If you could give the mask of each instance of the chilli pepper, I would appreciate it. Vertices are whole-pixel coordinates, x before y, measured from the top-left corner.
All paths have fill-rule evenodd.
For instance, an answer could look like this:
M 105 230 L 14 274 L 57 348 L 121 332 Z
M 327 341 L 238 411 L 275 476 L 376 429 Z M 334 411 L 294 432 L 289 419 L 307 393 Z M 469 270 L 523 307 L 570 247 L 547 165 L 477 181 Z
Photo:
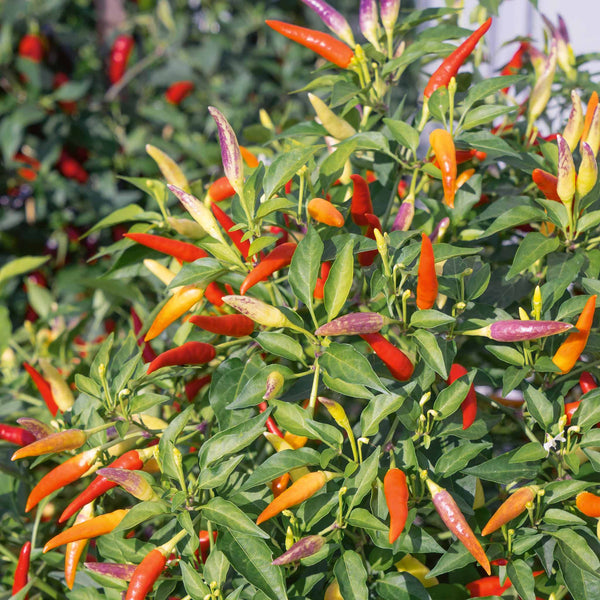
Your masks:
M 60 411 L 64 412 L 70 409 L 74 403 L 74 397 L 70 387 L 65 379 L 59 371 L 55 367 L 51 365 L 49 360 L 45 358 L 40 358 L 38 362 L 44 377 L 51 389 L 53 399 Z
M 344 600 L 340 590 L 339 584 L 337 580 L 333 580 L 328 586 L 325 591 L 324 600 Z
M 272 416 L 269 416 L 265 422 L 265 426 L 269 432 L 283 439 L 285 434 L 280 430 Z M 264 412 L 267 408 L 267 401 L 261 401 L 258 406 L 260 413 Z
M 94 463 L 99 453 L 99 448 L 95 448 L 83 452 L 74 456 L 51 470 L 40 480 L 30 493 L 27 499 L 25 510 L 26 513 L 33 508 L 43 499 L 55 491 L 77 480 L 90 469 Z
M 416 558 L 409 554 L 406 554 L 402 559 L 394 564 L 394 565 L 399 572 L 406 572 L 418 579 L 425 588 L 432 587 L 439 584 L 438 578 L 428 576 L 430 569 L 424 564 Z
M 187 532 L 183 531 L 164 544 L 150 551 L 136 568 L 132 576 L 125 596 L 125 600 L 143 600 L 152 589 L 156 581 L 162 572 L 166 564 L 168 558 L 172 553 L 177 543 Z
M 401 381 L 407 381 L 412 375 L 414 370 L 414 366 L 407 356 L 400 350 L 379 333 L 370 333 L 366 334 L 361 334 L 360 337 L 367 342 L 379 358 L 383 361 L 391 375 L 395 378 Z
M 375 231 L 378 230 L 381 232 L 381 225 L 377 216 L 373 214 L 368 213 L 363 215 L 367 224 L 367 229 L 364 235 L 370 239 L 376 240 Z M 359 252 L 358 255 L 358 262 L 363 267 L 370 267 L 379 253 L 378 249 Z
M 365 214 L 373 214 L 373 208 L 371 200 L 370 193 L 367 181 L 360 174 L 354 174 L 350 176 L 353 182 L 353 193 L 350 212 L 351 212 L 351 217 L 354 223 L 360 226 L 366 226 L 369 224 Z
M 287 242 L 276 247 L 259 262 L 248 274 L 245 278 L 240 287 L 240 293 L 242 296 L 252 287 L 258 283 L 267 279 L 270 275 L 284 267 L 289 265 L 297 246 L 295 242 Z
M 288 486 L 290 479 L 290 473 L 285 473 L 272 481 L 270 485 L 274 498 L 277 498 Z
M 196 222 L 190 219 L 168 216 L 166 220 L 169 226 L 181 235 L 194 239 L 200 239 L 206 235 L 206 233 L 202 227 Z
M 13 157 L 14 161 L 29 165 L 29 167 L 21 167 L 17 169 L 17 174 L 24 179 L 28 181 L 36 181 L 41 164 L 37 159 L 36 159 L 20 152 L 17 152 Z M 48 287 L 45 284 L 44 287 Z
M 454 208 L 454 201 L 456 189 L 456 179 L 457 175 L 456 154 L 454 143 L 452 136 L 448 131 L 438 128 L 433 130 L 429 136 L 429 141 L 431 146 L 440 165 L 444 195 L 444 201 L 448 207 Z
M 263 435 L 278 453 L 285 450 L 292 450 L 296 448 L 284 438 L 279 437 L 278 435 L 270 432 L 264 432 Z M 292 481 L 295 482 L 311 472 L 306 467 L 297 467 L 290 470 L 289 474 Z
M 61 545 L 77 541 L 96 537 L 107 534 L 115 529 L 129 511 L 129 509 L 121 509 L 108 513 L 94 517 L 83 523 L 76 524 L 50 539 L 44 546 L 43 551 L 45 553 Z
M 591 95 L 587 105 L 583 129 L 581 135 L 581 142 L 586 142 L 589 134 L 592 122 L 596 108 L 599 103 L 599 97 L 597 92 L 593 91 Z
M 598 168 L 595 156 L 592 148 L 587 142 L 583 142 L 580 147 L 581 160 L 576 181 L 576 188 L 578 196 L 581 198 L 585 197 L 595 186 L 598 176 Z
M 589 517 L 593 517 L 595 518 L 600 517 L 600 497 L 590 492 L 585 491 L 578 494 L 576 498 L 576 505 L 579 511 Z
M 35 34 L 26 34 L 20 39 L 18 47 L 18 54 L 20 57 L 28 59 L 35 63 L 39 63 L 42 61 L 44 54 L 44 46 L 41 37 Z
M 271 564 L 278 566 L 289 564 L 315 554 L 324 546 L 326 539 L 320 535 L 311 535 L 303 538 L 292 545 L 289 549 L 274 560 L 273 560 Z
M 255 326 L 253 321 L 244 315 L 240 314 L 234 314 L 230 315 L 212 316 L 204 315 L 194 315 L 189 318 L 189 322 L 205 330 L 215 334 L 233 337 L 243 337 L 249 335 L 253 332 Z
M 210 550 L 210 532 L 206 530 L 201 530 L 199 533 L 199 547 L 195 554 L 197 559 L 204 563 L 205 563 L 208 557 Z M 216 540 L 218 533 L 216 530 L 212 531 L 213 542 Z
M 136 565 L 117 563 L 84 562 L 85 568 L 101 575 L 111 577 L 125 581 L 130 581 L 134 571 L 135 571 Z
M 313 295 L 315 299 L 323 299 L 324 295 L 324 286 L 327 280 L 332 265 L 332 261 L 325 261 L 321 263 L 320 275 L 317 279 L 314 290 Z
M 177 163 L 168 155 L 163 151 L 156 147 L 150 144 L 146 144 L 145 149 L 146 151 L 156 163 L 168 184 L 176 186 L 186 192 L 189 192 L 189 184 L 185 175 Z
M 67 544 L 65 552 L 65 563 L 64 570 L 66 583 L 69 589 L 73 589 L 78 564 L 87 544 L 88 540 L 79 540 Z M 93 504 L 91 503 L 84 506 L 76 517 L 75 524 L 80 524 L 90 520 L 94 515 Z
M 507 523 L 521 514 L 526 510 L 527 504 L 531 502 L 535 499 L 537 490 L 534 486 L 528 486 L 519 489 L 510 495 L 508 499 L 504 501 L 492 516 L 482 530 L 482 535 L 486 536 L 494 532 Z
M 188 285 L 181 288 L 175 292 L 167 301 L 155 318 L 144 338 L 146 342 L 153 339 L 162 333 L 165 329 L 202 299 L 205 291 L 192 285 Z
M 257 525 L 277 515 L 286 509 L 297 505 L 311 497 L 323 487 L 327 482 L 337 475 L 333 472 L 321 471 L 316 471 L 305 475 L 296 481 L 276 498 L 261 512 L 256 521 Z
M 356 129 L 347 121 L 337 115 L 318 97 L 309 92 L 308 97 L 319 120 L 329 135 L 339 140 L 344 140 L 356 134 Z
M 418 278 L 416 294 L 416 303 L 418 308 L 422 310 L 429 309 L 433 307 L 438 294 L 438 283 L 435 268 L 435 261 L 432 243 L 428 236 L 422 232 L 422 237 L 420 257 L 418 271 Z
M 35 440 L 44 438 L 54 433 L 54 430 L 48 425 L 32 417 L 21 417 L 17 419 L 17 423 L 23 427 L 29 432 L 33 435 Z
M 162 353 L 153 361 L 149 365 L 147 372 L 148 375 L 161 368 L 171 366 L 197 365 L 209 362 L 215 358 L 216 352 L 213 345 L 202 342 L 191 341 L 185 343 L 179 347 L 168 350 Z
M 567 123 L 563 132 L 563 136 L 572 152 L 574 151 L 580 139 L 584 126 L 584 116 L 580 97 L 576 90 L 571 91 L 572 106 Z
M 537 168 L 532 171 L 532 179 L 538 188 L 544 195 L 547 199 L 560 202 L 560 198 L 557 192 L 557 184 L 558 180 L 556 176 L 541 169 Z
M 65 178 L 74 180 L 81 184 L 85 184 L 89 178 L 89 174 L 77 160 L 71 156 L 63 149 L 57 163 L 57 167 L 59 171 Z
M 492 25 L 492 18 L 490 17 L 445 59 L 431 76 L 424 90 L 424 97 L 429 98 L 437 88 L 448 86 L 452 78 L 456 76 L 458 70 L 472 52 L 479 41 Z
M 18 560 L 13 579 L 12 593 L 13 597 L 16 594 L 26 586 L 28 581 L 28 574 L 30 565 L 31 545 L 31 541 L 27 541 L 22 547 L 20 551 Z M 27 600 L 28 596 L 24 597 Z
M 530 46 L 529 42 L 520 42 L 519 47 L 509 61 L 501 71 L 500 75 L 505 76 L 516 75 L 523 66 L 523 57 L 528 51 Z M 507 87 L 502 90 L 504 94 L 508 93 L 509 88 Z
M 135 242 L 177 259 L 183 262 L 193 262 L 196 260 L 209 256 L 205 251 L 190 243 L 152 234 L 144 233 L 127 233 L 122 236 L 132 240 Z
M 463 428 L 465 430 L 472 425 L 475 420 L 477 411 L 477 403 L 476 392 L 472 383 L 461 405 Z M 468 372 L 463 366 L 457 363 L 453 363 L 451 367 L 448 382 L 449 386 L 451 384 L 459 378 L 467 374 Z
M 206 198 L 209 203 L 214 202 L 219 202 L 235 195 L 235 191 L 226 176 L 223 176 L 213 182 L 208 189 Z
M 258 167 L 259 163 L 258 159 L 250 150 L 243 146 L 239 145 L 240 152 L 243 160 L 248 167 L 253 168 Z
M 134 46 L 134 38 L 128 35 L 119 35 L 115 40 L 112 46 L 109 59 L 108 74 L 110 83 L 114 85 L 116 83 L 122 78 L 126 70 L 128 61 L 132 50 Z
M 37 440 L 35 435 L 26 429 L 5 424 L 0 424 L 0 439 L 22 447 L 30 444 Z
M 284 313 L 278 309 L 259 300 L 254 298 L 237 295 L 229 295 L 223 297 L 223 301 L 228 305 L 237 310 L 259 324 L 268 327 L 286 327 L 292 325 Z
M 427 478 L 426 483 L 432 496 L 432 501 L 436 510 L 448 529 L 456 536 L 475 559 L 484 569 L 489 576 L 491 574 L 490 563 L 483 549 L 456 503 L 448 491 L 442 488 Z
M 511 581 L 507 578 L 503 586 L 500 584 L 499 576 L 489 576 L 487 577 L 481 578 L 466 584 L 465 585 L 470 594 L 471 598 L 475 598 L 491 596 L 499 596 L 511 586 Z
M 146 479 L 136 471 L 127 469 L 106 467 L 98 470 L 98 474 L 119 486 L 140 501 L 155 501 L 160 499 Z
M 352 47 L 355 47 L 355 42 L 351 28 L 345 17 L 324 0 L 302 0 L 303 3 L 314 11 L 321 19 L 326 26 L 334 33 Z
M 165 93 L 166 100 L 171 104 L 178 105 L 188 96 L 189 96 L 194 89 L 194 83 L 190 81 L 179 81 L 171 84 Z
M 393 544 L 403 531 L 406 523 L 408 512 L 408 489 L 404 472 L 397 468 L 391 468 L 387 472 L 384 478 L 384 494 L 390 517 L 389 543 Z
M 529 126 L 531 128 L 536 119 L 542 114 L 551 96 L 551 89 L 555 74 L 557 63 L 557 44 L 555 39 L 553 38 L 551 43 L 551 47 L 549 56 L 543 59 L 543 66 L 537 79 L 529 98 L 528 111 L 527 117 Z
M 107 479 L 99 474 L 65 509 L 58 520 L 59 523 L 63 523 L 79 510 L 109 490 L 115 487 L 115 483 Z M 141 470 L 145 461 L 148 457 L 151 450 L 130 450 L 109 464 L 108 467 L 132 470 Z
M 564 408 L 564 413 L 566 417 L 566 422 L 567 426 L 570 426 L 573 418 L 574 414 L 579 407 L 581 403 L 580 401 L 575 401 L 573 402 L 565 403 Z
M 571 324 L 559 321 L 538 321 L 513 319 L 515 320 L 507 320 L 497 321 L 479 329 L 462 332 L 463 335 L 479 335 L 487 337 L 496 341 L 509 342 L 515 342 L 539 339 L 550 336 L 562 333 L 572 328 Z
M 383 326 L 391 322 L 388 318 L 378 313 L 370 312 L 360 312 L 356 313 L 350 313 L 337 318 L 321 326 L 315 331 L 315 335 L 325 336 L 348 335 L 357 335 L 373 333 L 380 331 Z
M 275 20 L 266 20 L 265 23 L 270 27 L 287 38 L 304 46 L 341 68 L 348 68 L 354 61 L 354 53 L 350 47 L 326 33 Z
M 322 198 L 313 198 L 308 202 L 307 207 L 308 214 L 316 221 L 333 227 L 343 227 L 345 219 L 340 211 L 329 201 Z
M 236 247 L 244 258 L 248 258 L 250 247 L 250 240 L 242 240 L 244 233 L 240 230 L 230 230 L 237 224 L 216 204 L 211 202 L 211 209 L 216 219 L 223 228 Z
M 11 460 L 60 452 L 63 451 L 79 449 L 86 441 L 88 436 L 85 431 L 77 429 L 68 429 L 50 435 L 44 438 L 35 441 L 17 450 L 13 455 Z
M 576 172 L 572 154 L 567 142 L 561 135 L 557 135 L 558 155 L 557 194 L 569 212 L 573 201 L 576 190 Z
M 566 374 L 572 369 L 581 354 L 585 348 L 593 322 L 597 295 L 592 295 L 587 301 L 581 313 L 575 326 L 578 331 L 570 334 L 557 350 L 552 359 L 553 363 L 560 369 L 561 374 Z
M 580 375 L 579 383 L 582 393 L 585 394 L 598 387 L 596 382 L 593 376 L 589 372 L 585 371 Z
M 381 48 L 379 44 L 379 25 L 377 15 L 377 6 L 374 0 L 360 0 L 359 9 L 359 27 L 363 35 L 373 46 L 376 50 L 381 51 Z
M 132 305 L 130 312 L 132 318 L 134 335 L 138 336 L 137 341 L 138 346 L 143 347 L 142 352 L 142 356 L 145 363 L 151 362 L 158 356 L 149 342 L 144 342 L 144 335 L 139 335 L 143 327 L 143 324 L 139 316 Z
M 347 415 L 342 405 L 335 401 L 324 397 L 318 397 L 319 403 L 325 407 L 329 413 L 339 426 L 345 430 L 352 449 L 353 457 L 355 462 L 359 460 L 355 437 Z
M 198 378 L 195 378 L 185 384 L 185 393 L 188 401 L 191 402 L 195 399 L 196 396 L 203 387 L 211 382 L 212 377 L 211 373 Z

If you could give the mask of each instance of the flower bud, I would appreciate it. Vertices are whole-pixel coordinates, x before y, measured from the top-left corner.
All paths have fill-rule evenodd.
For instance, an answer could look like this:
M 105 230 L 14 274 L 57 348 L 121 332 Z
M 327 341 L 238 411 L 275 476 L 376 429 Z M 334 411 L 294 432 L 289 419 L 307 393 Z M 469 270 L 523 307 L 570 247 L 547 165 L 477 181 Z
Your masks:
M 219 110 L 214 107 L 208 107 L 209 112 L 217 124 L 223 166 L 226 177 L 239 196 L 242 197 L 244 181 L 243 174 L 243 166 L 242 157 L 237 138 L 233 130 L 225 117 Z
M 315 335 L 324 336 L 347 335 L 357 335 L 369 333 L 375 333 L 381 330 L 384 325 L 390 322 L 389 319 L 377 313 L 371 312 L 360 312 L 358 313 L 351 313 L 337 318 L 321 326 L 315 331 Z
M 292 324 L 280 310 L 257 299 L 246 296 L 234 295 L 229 295 L 222 298 L 225 303 L 237 310 L 259 324 L 268 327 L 286 327 Z
M 591 147 L 588 143 L 584 142 L 581 145 L 581 161 L 576 182 L 576 187 L 579 197 L 582 198 L 588 194 L 593 188 L 597 180 L 598 174 L 598 169 L 595 157 Z
M 571 206 L 576 189 L 576 172 L 572 155 L 566 140 L 561 136 L 557 134 L 558 154 L 558 165 L 557 188 L 557 193 L 561 200 L 567 207 Z
M 318 552 L 322 548 L 326 541 L 324 537 L 319 535 L 312 535 L 303 538 L 291 546 L 288 550 L 273 561 L 272 564 L 278 566 L 291 563 L 312 555 Z

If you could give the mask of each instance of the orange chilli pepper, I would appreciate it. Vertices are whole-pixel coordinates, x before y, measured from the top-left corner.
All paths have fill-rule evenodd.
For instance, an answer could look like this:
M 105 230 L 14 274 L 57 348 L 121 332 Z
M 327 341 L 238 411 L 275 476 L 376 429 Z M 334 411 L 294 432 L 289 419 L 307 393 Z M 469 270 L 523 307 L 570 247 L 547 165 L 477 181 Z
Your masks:
M 235 190 L 231 185 L 227 177 L 223 176 L 212 183 L 209 187 L 207 193 L 207 199 L 211 202 L 219 202 L 235 195 Z
M 327 225 L 340 228 L 344 226 L 344 218 L 341 212 L 329 201 L 322 198 L 314 198 L 309 201 L 307 208 L 308 213 L 314 220 Z
M 266 280 L 270 275 L 284 267 L 289 265 L 297 246 L 295 242 L 287 242 L 276 247 L 259 262 L 248 274 L 240 286 L 240 293 L 242 296 L 252 287 L 261 281 Z
M 406 482 L 406 476 L 400 469 L 394 468 L 389 469 L 384 478 L 384 494 L 390 515 L 389 543 L 392 544 L 400 535 L 404 529 L 408 513 L 408 488 Z
M 600 517 L 600 497 L 590 492 L 584 491 L 577 495 L 576 500 L 576 505 L 580 512 L 589 517 L 593 517 L 595 518 Z
M 593 118 L 595 110 L 599 103 L 599 97 L 597 92 L 593 91 L 588 102 L 586 112 L 583 130 L 580 139 L 585 142 L 589 133 Z
M 65 555 L 65 563 L 64 570 L 66 583 L 69 589 L 73 589 L 78 564 L 87 544 L 87 540 L 79 540 L 67 544 Z M 94 512 L 92 503 L 84 506 L 76 518 L 75 524 L 80 524 L 90 520 L 93 516 Z
M 456 162 L 456 152 L 454 142 L 451 134 L 447 131 L 443 129 L 434 129 L 430 134 L 429 141 L 439 163 L 442 175 L 442 181 L 444 193 L 444 202 L 453 209 L 454 201 L 456 187 L 457 167 Z
M 398 348 L 396 347 L 383 336 L 379 333 L 360 334 L 360 337 L 368 343 L 376 354 L 384 363 L 393 377 L 401 381 L 407 381 L 412 375 L 414 370 L 414 366 L 407 356 Z
M 568 373 L 576 363 L 580 355 L 585 348 L 593 322 L 597 295 L 592 295 L 587 301 L 580 315 L 576 324 L 577 332 L 571 333 L 558 349 L 552 359 L 553 363 L 559 368 L 562 374 Z
M 12 455 L 11 460 L 55 453 L 63 451 L 78 449 L 86 442 L 88 436 L 86 432 L 78 429 L 70 429 L 52 434 L 37 440 L 19 449 Z
M 419 309 L 430 309 L 433 307 L 438 294 L 438 283 L 435 268 L 435 262 L 433 249 L 431 241 L 427 235 L 422 232 L 421 251 L 418 272 L 418 278 L 416 296 L 416 304 Z
M 536 486 L 528 486 L 519 489 L 510 495 L 508 499 L 502 503 L 486 524 L 482 531 L 482 535 L 486 536 L 494 532 L 504 525 L 524 512 L 528 503 L 535 499 L 537 490 Z
M 537 168 L 532 171 L 532 179 L 538 188 L 544 195 L 547 199 L 560 202 L 561 201 L 557 191 L 557 184 L 558 180 L 556 176 L 541 169 Z
M 297 505 L 311 497 L 323 487 L 327 482 L 336 476 L 335 473 L 323 471 L 316 471 L 302 476 L 270 503 L 261 513 L 258 517 L 256 523 L 259 524 L 277 515 L 286 509 Z

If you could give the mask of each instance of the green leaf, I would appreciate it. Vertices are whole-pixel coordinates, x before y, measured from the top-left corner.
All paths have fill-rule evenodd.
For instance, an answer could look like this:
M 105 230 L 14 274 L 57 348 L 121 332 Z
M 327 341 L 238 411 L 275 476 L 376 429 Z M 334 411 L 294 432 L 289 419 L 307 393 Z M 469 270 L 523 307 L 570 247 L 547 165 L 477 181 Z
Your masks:
M 524 356 L 517 350 L 510 346 L 495 344 L 489 344 L 484 347 L 498 359 L 514 366 L 521 367 L 524 365 Z
M 523 160 L 522 155 L 513 150 L 507 142 L 500 137 L 495 135 L 488 131 L 477 131 L 479 132 L 465 133 L 459 137 L 460 141 L 464 142 L 468 145 L 482 151 L 485 151 L 490 159 L 496 159 L 502 157 L 511 157 Z
M 452 384 L 445 388 L 437 395 L 433 408 L 440 413 L 439 419 L 444 419 L 456 412 L 466 397 L 473 382 L 476 372 L 474 369 L 467 374 L 455 380 Z
M 181 560 L 179 564 L 181 568 L 183 583 L 187 594 L 194 600 L 202 600 L 206 595 L 210 595 L 210 588 L 205 583 L 200 573 L 185 561 Z
M 579 426 L 583 432 L 587 431 L 600 422 L 600 388 L 596 388 L 585 395 L 585 400 L 581 402 L 578 408 L 577 413 L 574 419 L 574 424 Z
M 172 289 L 175 287 L 193 284 L 205 286 L 227 272 L 218 261 L 211 257 L 207 257 L 196 260 L 192 263 L 185 263 L 167 288 Z
M 0 269 L 0 286 L 9 279 L 37 269 L 48 261 L 50 257 L 24 256 L 13 260 L 3 265 Z
M 427 577 L 429 578 L 438 576 L 445 573 L 456 571 L 475 561 L 475 560 L 468 550 L 467 550 L 460 541 L 455 541 L 443 555 L 430 572 Z
M 466 131 L 487 123 L 501 116 L 515 111 L 517 107 L 494 105 L 483 105 L 475 108 L 467 113 L 462 124 L 462 129 Z
M 351 289 L 353 281 L 354 259 L 354 240 L 350 239 L 344 245 L 338 252 L 332 266 L 324 286 L 324 304 L 327 311 L 327 317 L 329 322 L 337 316 L 344 305 Z
M 326 370 L 331 377 L 343 379 L 347 382 L 366 386 L 384 393 L 388 391 L 373 370 L 367 359 L 350 344 L 343 344 L 332 342 L 327 348 L 325 352 L 320 358 L 320 364 L 322 368 Z
M 198 489 L 213 489 L 221 486 L 225 484 L 233 472 L 244 458 L 243 454 L 231 458 L 214 466 L 203 469 L 200 472 L 198 480 Z
M 305 236 L 300 242 L 294 252 L 289 269 L 289 281 L 293 291 L 298 299 L 311 309 L 313 305 L 313 294 L 317 279 L 319 275 L 321 264 L 321 257 L 323 253 L 324 246 L 315 228 L 309 227 Z
M 345 481 L 344 486 L 348 488 L 350 501 L 349 510 L 360 503 L 369 492 L 373 483 L 377 476 L 381 451 L 380 447 L 376 447 L 378 448 L 361 464 L 357 473 L 353 478 Z
M 211 499 L 208 503 L 201 507 L 203 514 L 207 519 L 232 531 L 251 536 L 257 536 L 266 539 L 270 536 L 259 527 L 236 505 L 218 496 Z
M 395 140 L 399 142 L 402 146 L 407 147 L 414 153 L 416 153 L 419 142 L 419 132 L 411 126 L 403 121 L 386 118 L 384 118 L 383 121 L 385 125 L 389 128 L 391 133 Z
M 341 596 L 346 600 L 368 600 L 367 574 L 361 558 L 357 553 L 351 550 L 346 550 L 336 562 L 333 569 L 334 574 L 340 588 Z
M 331 390 L 352 398 L 360 398 L 369 399 L 373 398 L 373 394 L 365 387 L 361 385 L 348 383 L 344 379 L 331 377 L 326 371 L 322 371 L 322 378 L 324 385 Z
M 316 450 L 304 447 L 292 450 L 283 450 L 272 455 L 258 465 L 248 479 L 244 482 L 243 489 L 250 489 L 271 481 L 284 474 L 296 468 L 310 465 L 313 466 L 320 465 L 320 455 Z
M 526 76 L 518 75 L 512 76 L 502 76 L 486 79 L 471 86 L 465 98 L 461 104 L 461 108 L 466 112 L 477 102 L 484 99 L 500 90 L 524 80 Z
M 119 178 L 130 183 L 151 196 L 157 203 L 162 212 L 164 212 L 168 196 L 168 189 L 165 183 L 159 180 L 142 177 L 128 177 L 120 176 Z M 156 215 L 156 219 L 160 219 L 160 215 Z
M 538 471 L 538 467 L 537 463 L 522 463 L 514 464 L 510 462 L 516 451 L 514 451 L 508 452 L 486 461 L 476 466 L 465 469 L 462 472 L 468 475 L 473 475 L 482 479 L 505 485 L 513 481 L 517 481 L 521 479 L 533 479 L 536 475 Z
M 383 394 L 377 396 L 370 401 L 361 413 L 360 421 L 361 425 L 361 435 L 368 437 L 375 435 L 379 429 L 379 424 L 389 415 L 399 410 L 408 396 L 401 394 Z
M 476 457 L 484 451 L 492 446 L 490 442 L 472 443 L 467 442 L 445 452 L 436 463 L 435 468 L 435 473 L 445 477 L 449 477 L 465 468 L 472 459 Z
M 545 459 L 548 453 L 539 442 L 529 442 L 517 450 L 510 460 L 511 463 L 517 463 L 535 461 Z
M 266 199 L 269 199 L 292 178 L 301 167 L 305 166 L 315 153 L 324 146 L 315 144 L 307 147 L 295 148 L 278 156 L 268 168 L 265 178 L 264 185 L 264 191 Z
M 548 430 L 558 418 L 558 406 L 552 402 L 539 390 L 530 385 L 524 390 L 524 396 L 527 403 L 527 409 L 536 421 L 544 430 Z
M 278 236 L 268 236 L 264 235 L 254 239 L 251 243 L 248 250 L 248 256 L 252 256 L 258 253 L 269 246 L 273 245 L 278 240 Z
M 244 421 L 228 429 L 220 431 L 204 443 L 201 448 L 198 455 L 199 463 L 201 469 L 208 467 L 216 461 L 220 459 L 243 450 L 256 439 L 262 435 L 265 423 L 270 413 L 269 408 L 265 412 L 253 418 Z
M 512 559 L 507 566 L 507 574 L 519 595 L 525 600 L 535 600 L 535 595 L 534 591 L 535 583 L 532 570 L 523 559 Z
M 554 555 L 558 561 L 560 566 L 560 570 L 563 576 L 566 585 L 574 600 L 594 600 L 600 597 L 600 579 L 597 574 L 592 574 L 580 568 L 577 563 L 568 556 L 559 545 L 555 550 Z
M 445 314 L 436 310 L 418 310 L 413 313 L 410 320 L 410 326 L 416 328 L 421 328 L 430 329 L 441 326 L 447 325 L 456 321 L 454 317 Z
M 437 120 L 444 122 L 449 109 L 449 95 L 447 87 L 443 86 L 436 89 L 430 97 L 428 101 L 428 105 L 431 115 Z
M 295 203 L 284 197 L 276 197 L 262 203 L 256 213 L 256 219 L 262 219 L 266 216 L 274 212 L 289 211 L 293 211 L 296 207 Z
M 142 215 L 147 216 L 146 218 L 154 213 L 147 213 L 139 206 L 135 204 L 131 204 L 116 210 L 106 217 L 97 222 L 94 226 L 87 230 L 81 237 L 84 238 L 94 232 L 120 223 L 133 221 L 138 222 L 142 219 Z
M 585 520 L 570 512 L 558 509 L 548 509 L 544 514 L 542 520 L 546 523 L 559 526 L 577 526 L 586 524 Z
M 219 547 L 231 564 L 235 566 L 236 571 L 243 576 L 246 580 L 264 593 L 270 600 L 288 600 L 283 575 L 283 569 L 272 565 L 273 556 L 266 543 L 262 540 L 256 537 L 243 534 L 227 529 L 219 534 Z
M 267 366 L 254 375 L 244 386 L 237 397 L 227 408 L 231 410 L 256 406 L 262 401 L 265 394 L 267 379 L 271 374 L 276 372 L 282 375 L 283 379 L 288 381 L 292 379 L 294 374 L 292 370 L 282 365 L 273 364 Z
M 547 532 L 558 540 L 558 546 L 567 558 L 577 565 L 577 567 L 596 576 L 600 566 L 600 561 L 593 550 L 589 546 L 585 538 L 569 528 L 562 528 L 556 531 Z
M 359 527 L 363 529 L 381 531 L 388 531 L 388 527 L 376 517 L 371 514 L 368 510 L 361 508 L 354 508 L 351 512 L 347 520 L 348 524 L 355 527 Z
M 304 351 L 300 343 L 293 338 L 283 333 L 262 331 L 255 338 L 256 342 L 266 351 L 277 356 L 280 356 L 289 360 L 295 360 L 304 363 L 306 359 Z
M 419 329 L 412 335 L 419 347 L 419 355 L 427 364 L 431 368 L 445 380 L 448 378 L 449 365 L 447 358 L 442 351 L 435 335 L 428 331 Z
M 565 481 L 556 481 L 548 483 L 545 488 L 544 502 L 549 505 L 564 501 L 574 496 L 595 484 L 589 482 L 573 480 L 567 480 Z
M 487 229 L 480 235 L 478 239 L 486 238 L 506 229 L 512 229 L 518 225 L 546 221 L 544 212 L 538 208 L 531 206 L 523 205 L 511 208 L 501 213 Z
M 560 245 L 560 240 L 556 237 L 548 237 L 538 232 L 530 232 L 523 240 L 520 244 L 515 255 L 512 265 L 506 276 L 507 281 L 515 277 L 520 273 L 532 265 L 532 264 L 546 255 L 558 249 Z
M 384 600 L 431 600 L 431 597 L 426 589 L 418 579 L 408 572 L 395 573 L 391 572 L 384 575 L 384 577 L 378 580 L 376 586 L 378 597 Z
M 174 456 L 174 450 L 177 440 L 193 413 L 193 405 L 189 407 L 172 420 L 168 427 L 165 430 L 159 442 L 159 462 L 162 473 L 176 479 L 178 478 L 178 468 Z
M 133 506 L 114 530 L 115 533 L 131 529 L 144 522 L 155 517 L 165 514 L 168 512 L 166 504 L 163 501 L 140 502 Z

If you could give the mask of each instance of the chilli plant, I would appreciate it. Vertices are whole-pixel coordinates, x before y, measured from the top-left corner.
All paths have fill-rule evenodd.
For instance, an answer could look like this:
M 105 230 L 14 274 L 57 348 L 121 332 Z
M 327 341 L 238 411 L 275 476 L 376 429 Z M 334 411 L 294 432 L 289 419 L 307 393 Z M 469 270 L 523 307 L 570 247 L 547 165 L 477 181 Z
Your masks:
M 295 122 L 265 109 L 253 117 L 265 143 L 252 154 L 228 120 L 226 106 L 206 106 L 206 128 L 219 143 L 223 174 L 200 186 L 158 140 L 145 148 L 155 165 L 155 178 L 130 178 L 146 198 L 101 220 L 91 232 L 126 222 L 128 233 L 98 253 L 90 314 L 53 303 L 41 319 L 13 330 L 1 360 L 7 388 L 0 429 L 3 472 L 2 585 L 18 597 L 241 599 L 457 599 L 495 597 L 552 600 L 598 598 L 600 586 L 600 546 L 595 519 L 600 517 L 599 342 L 593 319 L 600 286 L 600 213 L 596 158 L 600 144 L 600 106 L 582 58 L 574 58 L 563 21 L 549 22 L 545 47 L 532 40 L 515 40 L 515 55 L 501 72 L 482 79 L 486 33 L 494 28 L 494 15 L 479 7 L 474 30 L 458 27 L 459 8 L 400 11 L 399 0 L 361 0 L 357 31 L 325 0 L 304 0 L 324 22 L 319 31 L 272 19 L 266 20 L 267 39 L 285 69 L 285 55 L 299 44 L 317 56 L 317 72 L 297 94 L 306 99 L 306 117 Z M 420 92 L 398 93 L 406 77 L 421 80 Z M 564 111 L 551 121 L 545 107 L 550 99 Z

